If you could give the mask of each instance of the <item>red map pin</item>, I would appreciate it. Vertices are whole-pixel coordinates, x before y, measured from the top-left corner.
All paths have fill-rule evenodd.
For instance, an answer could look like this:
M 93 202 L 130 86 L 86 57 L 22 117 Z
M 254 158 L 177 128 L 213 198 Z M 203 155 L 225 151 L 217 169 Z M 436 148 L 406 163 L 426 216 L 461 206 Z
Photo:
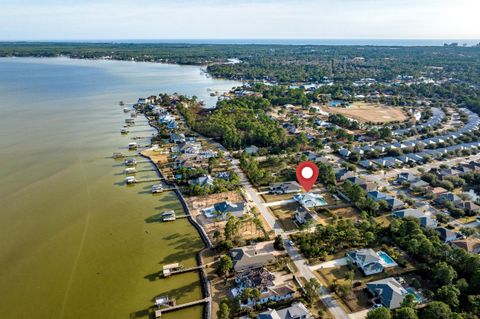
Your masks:
M 308 192 L 313 186 L 318 177 L 319 171 L 317 165 L 310 161 L 306 161 L 299 164 L 296 169 L 296 176 L 298 181 L 304 189 Z

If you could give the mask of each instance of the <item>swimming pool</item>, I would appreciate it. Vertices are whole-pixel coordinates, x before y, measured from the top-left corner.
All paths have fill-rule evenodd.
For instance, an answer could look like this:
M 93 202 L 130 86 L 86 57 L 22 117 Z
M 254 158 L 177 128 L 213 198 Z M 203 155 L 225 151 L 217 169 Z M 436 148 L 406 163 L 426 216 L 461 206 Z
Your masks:
M 386 253 L 382 251 L 380 251 L 377 253 L 379 257 L 383 260 L 384 264 L 384 266 L 389 267 L 397 266 L 397 263 Z
M 337 107 L 341 106 L 348 105 L 348 102 L 347 101 L 339 100 L 333 100 L 329 102 L 329 106 L 333 107 Z
M 423 299 L 421 295 L 414 289 L 412 287 L 408 287 L 407 289 L 406 287 L 406 291 L 408 291 L 408 293 L 414 295 L 417 302 L 421 303 Z

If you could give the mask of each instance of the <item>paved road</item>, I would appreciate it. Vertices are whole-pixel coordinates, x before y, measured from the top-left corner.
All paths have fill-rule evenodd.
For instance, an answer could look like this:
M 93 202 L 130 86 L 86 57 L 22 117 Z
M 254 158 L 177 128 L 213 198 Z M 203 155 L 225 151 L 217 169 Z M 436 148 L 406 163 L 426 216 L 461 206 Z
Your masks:
M 324 304 L 333 316 L 338 319 L 349 319 L 349 317 L 345 311 L 340 307 L 335 299 L 329 290 L 325 287 L 321 286 L 318 292 L 320 299 Z M 317 280 L 317 279 L 314 273 L 307 264 L 305 260 L 295 247 L 287 245 L 286 249 L 290 257 L 293 261 L 301 275 L 308 280 L 313 279 Z M 284 234 L 285 239 L 288 237 Z
M 231 153 L 220 144 L 212 140 L 209 141 L 216 143 L 219 148 L 224 152 L 226 158 L 231 160 L 232 167 L 238 175 L 240 179 L 240 183 L 244 188 L 247 199 L 253 202 L 268 224 L 274 231 L 276 235 L 280 235 L 286 240 L 288 237 L 288 233 L 284 232 L 281 226 L 267 208 L 266 204 L 263 199 L 259 195 L 239 166 L 239 160 L 235 159 L 231 156 Z M 331 314 L 337 319 L 349 319 L 349 317 L 345 311 L 339 306 L 329 290 L 322 285 L 318 292 L 319 297 Z M 306 261 L 296 248 L 287 245 L 287 252 L 304 278 L 308 280 L 312 278 L 317 279 L 313 271 L 309 267 Z

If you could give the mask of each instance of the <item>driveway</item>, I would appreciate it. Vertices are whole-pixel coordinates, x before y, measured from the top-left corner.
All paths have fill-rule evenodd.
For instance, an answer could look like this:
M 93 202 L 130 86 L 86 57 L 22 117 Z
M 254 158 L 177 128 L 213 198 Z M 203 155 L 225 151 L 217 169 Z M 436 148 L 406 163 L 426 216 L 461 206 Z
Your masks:
M 348 263 L 348 259 L 345 257 L 337 259 L 336 259 L 312 266 L 310 266 L 310 270 L 315 271 L 319 269 L 326 268 L 332 268 L 347 265 Z
M 282 200 L 273 202 L 265 203 L 266 208 L 267 207 L 271 207 L 285 205 L 293 203 L 296 203 L 296 200 L 292 199 L 284 199 L 286 200 Z

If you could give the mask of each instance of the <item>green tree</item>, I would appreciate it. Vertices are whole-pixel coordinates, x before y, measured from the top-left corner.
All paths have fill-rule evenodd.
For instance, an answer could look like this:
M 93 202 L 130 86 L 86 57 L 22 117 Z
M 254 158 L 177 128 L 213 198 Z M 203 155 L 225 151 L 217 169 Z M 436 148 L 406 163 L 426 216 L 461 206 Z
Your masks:
M 219 309 L 217 312 L 217 318 L 220 319 L 230 319 L 231 317 L 231 313 L 229 304 L 228 300 L 224 300 L 226 299 L 222 300 L 220 304 Z
M 224 275 L 230 272 L 233 268 L 233 262 L 230 256 L 226 255 L 220 258 L 219 264 L 217 270 L 218 274 L 220 275 Z
M 401 304 L 402 307 L 413 307 L 415 303 L 415 296 L 412 294 L 408 294 L 404 299 Z
M 415 309 L 408 307 L 401 307 L 394 312 L 394 314 L 393 318 L 396 319 L 418 319 L 417 313 L 416 313 Z
M 273 243 L 275 249 L 278 250 L 283 250 L 285 249 L 283 240 L 281 236 L 282 235 L 277 235 L 274 241 L 274 245 Z
M 436 282 L 437 282 L 441 285 L 447 285 L 452 283 L 453 281 L 457 276 L 457 274 L 453 267 L 448 264 L 445 262 L 439 262 L 433 269 L 433 276 Z
M 420 318 L 425 319 L 451 319 L 452 313 L 450 307 L 446 304 L 442 302 L 438 301 L 434 301 L 429 303 L 428 303 L 426 307 L 421 311 L 421 315 Z
M 304 288 L 304 292 L 305 298 L 308 304 L 312 304 L 315 299 L 316 295 L 317 297 L 317 292 L 320 287 L 320 285 L 316 279 L 312 278 L 305 284 Z
M 459 305 L 459 300 L 460 292 L 458 288 L 452 285 L 446 285 L 439 288 L 436 293 L 436 297 L 441 301 L 442 301 L 448 305 L 452 308 L 457 308 Z
M 365 317 L 368 319 L 390 319 L 391 317 L 391 315 L 390 310 L 384 307 L 379 307 L 368 312 L 367 316 Z

